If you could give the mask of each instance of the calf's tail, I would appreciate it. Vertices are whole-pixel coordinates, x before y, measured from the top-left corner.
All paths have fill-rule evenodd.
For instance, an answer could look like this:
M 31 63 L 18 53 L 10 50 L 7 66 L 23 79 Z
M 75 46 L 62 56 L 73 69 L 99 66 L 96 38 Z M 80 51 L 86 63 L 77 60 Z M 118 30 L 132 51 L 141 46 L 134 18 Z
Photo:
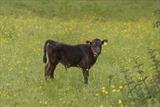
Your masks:
M 46 49 L 47 51 L 47 47 L 49 43 L 53 43 L 55 41 L 51 40 L 47 40 L 44 45 L 43 52 L 44 52 L 43 59 L 43 63 L 46 63 L 47 62 L 47 58 L 46 53 L 47 53 Z

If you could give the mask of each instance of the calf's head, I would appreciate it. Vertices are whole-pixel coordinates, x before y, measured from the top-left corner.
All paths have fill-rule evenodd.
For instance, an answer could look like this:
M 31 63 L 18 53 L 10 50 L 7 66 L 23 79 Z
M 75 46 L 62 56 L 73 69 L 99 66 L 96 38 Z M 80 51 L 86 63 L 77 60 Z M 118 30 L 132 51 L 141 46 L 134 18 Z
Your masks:
M 105 39 L 106 40 L 102 40 L 95 38 L 97 39 L 95 39 L 91 41 L 87 41 L 85 42 L 90 44 L 90 47 L 94 55 L 94 56 L 98 56 L 101 52 L 102 46 L 103 45 L 109 41 Z

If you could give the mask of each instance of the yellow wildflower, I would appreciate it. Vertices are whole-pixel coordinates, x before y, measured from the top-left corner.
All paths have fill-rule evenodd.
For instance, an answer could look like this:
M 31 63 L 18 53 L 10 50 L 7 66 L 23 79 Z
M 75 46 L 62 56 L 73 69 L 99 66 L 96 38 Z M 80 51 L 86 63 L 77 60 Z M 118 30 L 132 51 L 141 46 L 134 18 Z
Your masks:
M 112 92 L 116 92 L 116 89 L 113 89 Z
M 103 107 L 103 105 L 100 105 L 100 107 Z
M 48 104 L 46 100 L 44 103 L 46 106 Z
M 119 86 L 119 89 L 122 89 L 123 87 L 124 86 Z
M 119 104 L 122 104 L 122 100 L 120 98 L 118 101 Z
M 99 93 L 96 93 L 95 96 L 98 97 L 99 95 Z
M 105 90 L 105 87 L 100 88 L 103 90 Z

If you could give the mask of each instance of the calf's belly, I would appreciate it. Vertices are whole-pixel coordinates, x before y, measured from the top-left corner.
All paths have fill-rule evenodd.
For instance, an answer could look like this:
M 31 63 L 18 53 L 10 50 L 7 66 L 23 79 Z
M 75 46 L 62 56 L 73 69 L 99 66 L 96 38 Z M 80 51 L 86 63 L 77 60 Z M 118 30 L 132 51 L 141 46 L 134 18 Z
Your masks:
M 64 60 L 60 60 L 60 63 L 66 67 L 78 67 L 80 62 L 81 61 L 76 60 L 72 61 L 74 60 L 66 60 L 62 59 Z

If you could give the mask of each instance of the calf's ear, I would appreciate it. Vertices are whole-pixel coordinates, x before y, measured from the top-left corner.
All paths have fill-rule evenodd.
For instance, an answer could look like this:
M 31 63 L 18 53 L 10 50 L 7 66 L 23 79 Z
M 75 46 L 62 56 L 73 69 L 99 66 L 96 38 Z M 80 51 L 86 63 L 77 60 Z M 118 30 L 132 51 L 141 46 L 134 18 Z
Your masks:
M 90 41 L 86 41 L 87 44 L 91 44 L 91 42 Z
M 108 40 L 106 39 L 105 38 L 102 42 L 102 45 L 107 45 Z

